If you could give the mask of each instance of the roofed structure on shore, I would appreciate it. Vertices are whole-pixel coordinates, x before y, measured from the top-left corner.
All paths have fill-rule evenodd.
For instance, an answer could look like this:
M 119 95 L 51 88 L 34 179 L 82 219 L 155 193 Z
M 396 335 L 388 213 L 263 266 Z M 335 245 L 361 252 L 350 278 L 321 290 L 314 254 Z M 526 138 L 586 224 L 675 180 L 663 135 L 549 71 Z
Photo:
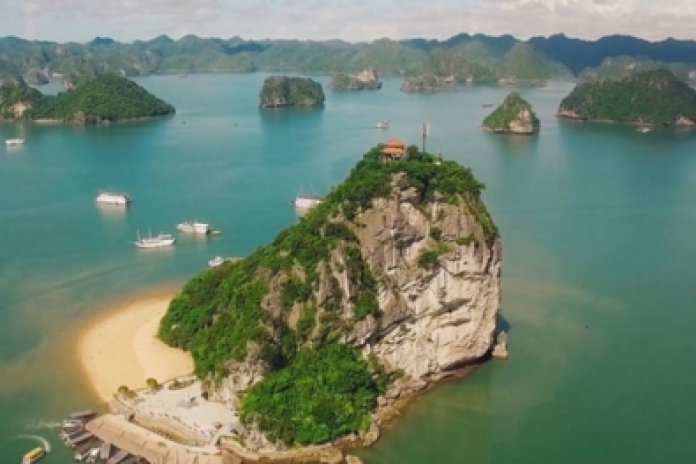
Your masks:
M 404 142 L 398 139 L 394 138 L 386 142 L 381 150 L 382 160 L 398 160 L 403 158 L 407 155 L 406 146 Z

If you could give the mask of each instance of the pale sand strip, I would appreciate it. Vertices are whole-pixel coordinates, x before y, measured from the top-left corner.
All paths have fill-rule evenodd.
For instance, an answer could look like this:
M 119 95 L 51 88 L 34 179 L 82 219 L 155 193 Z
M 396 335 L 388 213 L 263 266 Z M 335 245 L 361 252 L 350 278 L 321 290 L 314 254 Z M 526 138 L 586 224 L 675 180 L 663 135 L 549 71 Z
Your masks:
M 166 312 L 169 302 L 177 293 L 171 292 L 164 295 L 150 295 L 138 300 L 121 303 L 99 314 L 78 334 L 77 347 L 77 357 L 91 386 L 100 399 L 109 401 L 120 385 L 125 385 L 132 389 L 145 387 L 145 379 L 152 377 L 161 382 L 174 377 L 192 373 L 193 363 L 190 355 L 182 350 L 169 347 L 155 338 L 160 320 Z

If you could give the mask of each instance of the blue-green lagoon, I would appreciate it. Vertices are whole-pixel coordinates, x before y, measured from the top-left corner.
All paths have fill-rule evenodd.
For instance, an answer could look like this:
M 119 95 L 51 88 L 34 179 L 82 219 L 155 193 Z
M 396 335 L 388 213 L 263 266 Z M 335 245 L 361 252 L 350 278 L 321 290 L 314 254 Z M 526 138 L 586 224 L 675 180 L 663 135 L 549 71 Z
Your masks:
M 17 463 L 39 435 L 50 441 L 53 452 L 41 461 L 47 464 L 68 464 L 73 458 L 59 442 L 55 426 L 67 411 L 97 406 L 74 361 L 72 327 L 114 301 L 186 280 L 203 269 L 215 255 L 243 256 L 270 240 L 283 228 L 297 220 L 289 203 L 301 189 L 322 193 L 341 181 L 366 149 L 393 136 L 420 145 L 420 124 L 426 120 L 432 127 L 427 149 L 468 165 L 487 186 L 484 198 L 503 235 L 503 315 L 510 328 L 510 359 L 488 363 L 464 380 L 446 383 L 416 401 L 373 448 L 360 453 L 368 464 L 462 463 L 622 463 L 689 462 L 696 459 L 696 401 L 696 371 L 693 367 L 696 290 L 691 281 L 696 265 L 696 137 L 688 132 L 655 131 L 642 135 L 630 127 L 571 123 L 555 119 L 556 107 L 573 85 L 562 83 L 520 90 L 541 119 L 541 134 L 534 137 L 496 136 L 477 127 L 488 111 L 482 103 L 500 103 L 510 88 L 466 87 L 439 94 L 402 94 L 397 79 L 388 79 L 380 92 L 328 93 L 323 110 L 258 110 L 258 92 L 265 76 L 256 74 L 141 78 L 137 82 L 178 108 L 175 117 L 95 128 L 77 128 L 55 125 L 0 125 L 0 138 L 25 137 L 25 147 L 0 148 L 0 447 L 0 462 Z M 204 240 L 182 237 L 173 249 L 144 252 L 131 245 L 137 233 L 174 232 L 176 223 L 194 219 L 208 221 L 224 235 Z M 124 190 L 134 197 L 128 210 L 98 207 L 93 199 L 100 189 Z M 375 130 L 375 123 L 386 118 L 392 124 L 388 131 Z M 320 78 L 327 90 L 329 77 Z

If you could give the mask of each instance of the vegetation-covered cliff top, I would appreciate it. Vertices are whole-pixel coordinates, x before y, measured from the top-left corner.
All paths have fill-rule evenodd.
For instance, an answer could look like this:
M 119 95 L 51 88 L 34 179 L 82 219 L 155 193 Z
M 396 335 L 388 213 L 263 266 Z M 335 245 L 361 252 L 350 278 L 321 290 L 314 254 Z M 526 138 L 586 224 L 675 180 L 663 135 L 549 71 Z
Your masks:
M 502 104 L 498 107 L 483 120 L 482 126 L 490 131 L 497 132 L 529 133 L 537 131 L 539 126 L 539 121 L 532 109 L 530 104 L 525 100 L 516 92 L 511 92 L 505 99 Z
M 276 107 L 309 107 L 322 106 L 325 100 L 325 96 L 321 84 L 309 78 L 281 76 L 272 76 L 265 79 L 259 95 L 259 106 L 263 108 Z
M 6 82 L 0 87 L 0 113 L 7 119 L 35 120 L 40 119 L 54 120 L 79 124 L 89 124 L 127 120 L 164 115 L 174 113 L 173 106 L 154 96 L 137 84 L 128 79 L 111 74 L 104 74 L 87 81 L 75 89 L 55 95 L 43 95 L 36 90 L 29 87 L 22 81 L 14 80 Z M 23 104 L 28 107 L 20 115 L 15 113 L 13 106 L 17 104 Z
M 696 121 L 696 91 L 687 84 L 677 78 L 669 70 L 657 69 L 633 74 L 621 80 L 605 80 L 578 84 L 569 95 L 562 100 L 559 107 L 559 115 L 575 119 L 641 124 L 649 124 L 669 126 L 693 126 Z
M 296 224 L 280 232 L 271 243 L 260 248 L 243 260 L 206 271 L 191 280 L 171 303 L 158 334 L 166 343 L 191 351 L 198 377 L 220 381 L 229 374 L 232 367 L 251 360 L 265 372 L 265 377 L 248 390 L 242 400 L 242 418 L 248 423 L 256 423 L 268 438 L 291 444 L 322 443 L 349 432 L 366 429 L 370 425 L 369 413 L 375 407 L 376 399 L 392 379 L 375 359 L 364 360 L 356 349 L 341 342 L 357 323 L 371 320 L 378 324 L 382 314 L 377 298 L 380 282 L 367 262 L 357 234 L 366 226 L 360 219 L 373 208 L 373 199 L 393 199 L 395 190 L 408 191 L 410 200 L 420 209 L 436 201 L 465 206 L 477 225 L 477 236 L 462 237 L 462 243 L 485 242 L 493 244 L 499 233 L 479 197 L 483 186 L 468 169 L 452 161 L 441 162 L 411 146 L 406 159 L 398 162 L 382 162 L 379 145 L 364 155 L 344 182 L 332 189 L 323 201 Z M 418 265 L 425 267 L 436 265 L 438 255 L 423 253 Z M 345 311 L 344 304 L 350 305 L 351 311 Z

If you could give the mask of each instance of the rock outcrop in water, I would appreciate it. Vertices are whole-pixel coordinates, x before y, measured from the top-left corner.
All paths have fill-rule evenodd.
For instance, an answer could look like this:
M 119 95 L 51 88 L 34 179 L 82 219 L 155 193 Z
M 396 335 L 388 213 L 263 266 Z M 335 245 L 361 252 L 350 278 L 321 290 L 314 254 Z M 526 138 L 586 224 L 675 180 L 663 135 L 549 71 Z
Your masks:
M 339 73 L 332 75 L 330 86 L 333 90 L 351 91 L 372 90 L 376 90 L 381 88 L 382 84 L 375 70 L 371 68 L 366 68 L 355 75 L 351 75 L 343 73 Z
M 265 79 L 259 95 L 259 107 L 264 108 L 293 107 L 316 107 L 323 106 L 325 100 L 325 96 L 321 84 L 309 78 L 278 76 L 272 76 Z
M 383 161 L 380 146 L 367 153 L 345 182 L 331 190 L 324 201 L 297 224 L 281 232 L 273 242 L 240 262 L 209 270 L 190 282 L 172 303 L 160 329 L 160 336 L 169 343 L 192 351 L 198 376 L 209 380 L 209 396 L 241 410 L 247 429 L 240 432 L 249 449 L 284 449 L 289 446 L 331 442 L 368 444 L 377 439 L 383 415 L 392 405 L 480 360 L 492 350 L 500 301 L 501 243 L 497 229 L 480 198 L 481 185 L 467 169 L 409 147 L 406 160 Z
M 528 135 L 538 132 L 541 124 L 532 109 L 530 104 L 525 100 L 516 92 L 511 92 L 505 99 L 502 104 L 484 119 L 482 126 L 485 130 L 496 133 L 523 134 Z

